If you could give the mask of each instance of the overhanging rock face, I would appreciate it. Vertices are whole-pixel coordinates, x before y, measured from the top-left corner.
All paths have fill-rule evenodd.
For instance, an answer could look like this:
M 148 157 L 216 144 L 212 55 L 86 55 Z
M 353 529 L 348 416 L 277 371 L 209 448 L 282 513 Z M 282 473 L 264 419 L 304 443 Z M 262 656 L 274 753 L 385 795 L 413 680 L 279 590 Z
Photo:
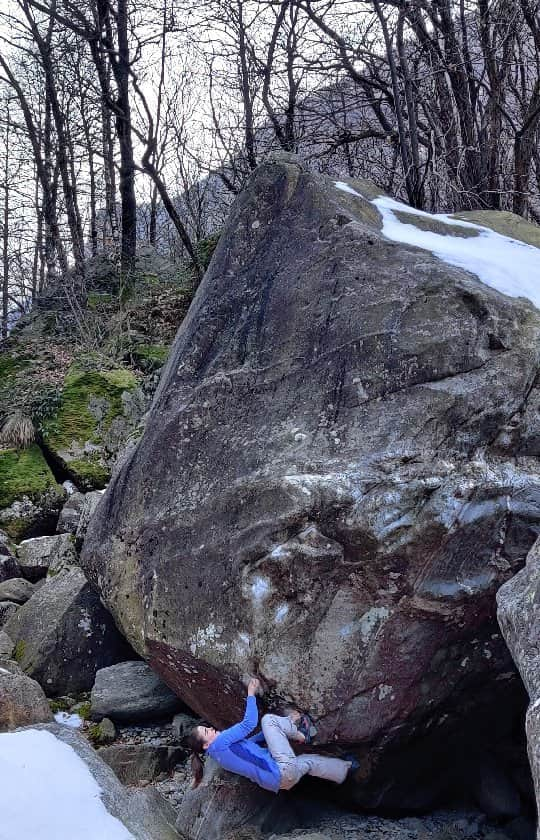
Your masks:
M 209 269 L 177 337 L 141 441 L 117 472 L 92 522 L 81 562 L 131 643 L 193 709 L 220 725 L 231 723 L 242 710 L 241 674 L 257 669 L 269 685 L 271 700 L 290 699 L 316 715 L 322 742 L 355 745 L 376 764 L 401 744 L 459 721 L 486 702 L 493 709 L 515 674 L 495 623 L 495 591 L 521 564 L 539 529 L 540 483 L 532 456 L 539 437 L 537 413 L 530 410 L 539 364 L 540 313 L 527 301 L 503 296 L 464 270 L 450 266 L 427 251 L 390 241 L 383 236 L 372 185 L 350 182 L 362 198 L 307 170 L 291 158 L 260 166 L 234 207 Z

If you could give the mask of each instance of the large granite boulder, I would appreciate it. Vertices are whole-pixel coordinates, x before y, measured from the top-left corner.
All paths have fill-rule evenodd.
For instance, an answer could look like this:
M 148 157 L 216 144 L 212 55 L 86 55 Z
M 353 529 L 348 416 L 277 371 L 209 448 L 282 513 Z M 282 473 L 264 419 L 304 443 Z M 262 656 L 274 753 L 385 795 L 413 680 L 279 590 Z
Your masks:
M 38 683 L 26 675 L 15 664 L 8 665 L 0 658 L 0 732 L 35 723 L 49 722 L 53 716 L 44 692 Z
M 499 589 L 497 595 L 499 624 L 515 662 L 518 667 L 530 699 L 526 720 L 528 751 L 536 792 L 537 803 L 540 808 L 540 538 L 528 554 L 526 566 L 516 575 Z
M 35 837 L 76 838 L 84 835 L 119 840 L 181 840 L 174 827 L 175 811 L 155 789 L 127 790 L 120 782 L 112 771 L 81 734 L 71 728 L 52 723 L 39 725 L 0 736 L 0 752 L 3 758 L 3 766 L 10 775 L 3 785 L 13 795 L 2 803 L 2 826 L 9 837 Z M 93 830 L 92 834 L 87 833 L 89 823 Z
M 139 722 L 149 720 L 170 717 L 181 708 L 181 701 L 148 665 L 141 661 L 126 661 L 101 669 L 97 672 L 91 695 L 91 717 L 98 720 L 104 717 L 109 717 L 117 721 Z
M 51 566 L 57 571 L 77 562 L 77 558 L 73 541 L 70 535 L 66 533 L 57 535 L 39 537 L 23 541 L 18 548 L 18 556 L 19 564 L 23 574 L 28 580 L 35 581 L 46 576 Z
M 74 694 L 92 689 L 96 673 L 99 669 L 123 660 L 133 653 L 118 631 L 110 615 L 102 605 L 97 594 L 79 568 L 52 577 L 9 619 L 4 629 L 15 644 L 15 656 L 24 671 L 44 687 L 48 696 Z
M 270 707 L 290 699 L 316 716 L 322 745 L 356 750 L 366 771 L 354 794 L 361 805 L 426 807 L 421 791 L 436 797 L 464 767 L 458 751 L 500 732 L 501 719 L 519 713 L 522 699 L 516 674 L 496 623 L 494 593 L 522 564 L 540 529 L 540 479 L 533 456 L 539 420 L 528 407 L 536 392 L 540 353 L 540 312 L 525 299 L 508 297 L 428 251 L 386 239 L 372 184 L 335 184 L 288 158 L 260 166 L 235 204 L 209 268 L 171 352 L 141 439 L 118 469 L 92 520 L 80 561 L 129 640 L 191 708 L 221 727 L 239 718 L 243 708 L 242 674 L 255 669 L 266 679 Z M 413 215 L 405 220 L 421 232 L 436 226 L 458 243 L 483 232 Z

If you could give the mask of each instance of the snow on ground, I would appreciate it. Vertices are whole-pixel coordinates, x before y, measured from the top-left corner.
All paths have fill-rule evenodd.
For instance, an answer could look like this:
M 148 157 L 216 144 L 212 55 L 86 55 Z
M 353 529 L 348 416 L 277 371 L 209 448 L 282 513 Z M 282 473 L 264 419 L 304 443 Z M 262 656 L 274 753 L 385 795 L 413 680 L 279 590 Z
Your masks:
M 70 714 L 64 711 L 56 712 L 54 716 L 56 722 L 60 724 L 65 725 L 71 728 L 81 728 L 83 724 L 83 719 L 77 714 Z
M 134 840 L 133 836 L 118 819 L 109 814 L 100 798 L 100 788 L 84 762 L 72 748 L 47 731 L 30 729 L 12 733 L 0 734 L 0 840 Z
M 446 214 L 430 214 L 413 208 L 386 196 L 381 196 L 371 201 L 380 213 L 383 221 L 382 233 L 389 239 L 418 247 L 431 252 L 446 263 L 462 268 L 476 275 L 483 283 L 511 297 L 526 297 L 540 310 L 540 249 L 503 235 L 483 226 L 455 219 Z M 396 212 L 438 221 L 450 229 L 447 235 L 427 230 L 423 230 L 413 224 L 400 221 Z M 335 185 L 340 190 L 365 199 L 360 193 L 344 182 L 336 181 Z M 477 236 L 459 236 L 459 228 L 467 228 L 478 232 Z

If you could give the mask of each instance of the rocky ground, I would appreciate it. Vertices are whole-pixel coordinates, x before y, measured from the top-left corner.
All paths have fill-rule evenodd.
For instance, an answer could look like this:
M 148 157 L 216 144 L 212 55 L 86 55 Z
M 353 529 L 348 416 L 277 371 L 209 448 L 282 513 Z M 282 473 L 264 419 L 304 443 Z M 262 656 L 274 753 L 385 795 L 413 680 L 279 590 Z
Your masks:
M 485 814 L 470 810 L 441 811 L 428 815 L 392 819 L 379 816 L 353 814 L 312 803 L 306 809 L 302 817 L 305 826 L 286 833 L 260 832 L 256 827 L 234 830 L 226 840 L 290 840 L 297 838 L 308 840 L 401 840 L 532 840 L 535 832 L 534 822 L 531 818 L 520 817 L 501 825 L 488 819 Z M 138 747 L 177 747 L 174 724 L 165 722 L 142 726 L 117 726 L 115 745 Z M 190 759 L 186 755 L 169 773 L 161 772 L 155 780 L 140 779 L 135 786 L 144 788 L 151 785 L 177 810 L 191 785 Z M 85 722 L 82 733 L 90 739 L 92 724 Z

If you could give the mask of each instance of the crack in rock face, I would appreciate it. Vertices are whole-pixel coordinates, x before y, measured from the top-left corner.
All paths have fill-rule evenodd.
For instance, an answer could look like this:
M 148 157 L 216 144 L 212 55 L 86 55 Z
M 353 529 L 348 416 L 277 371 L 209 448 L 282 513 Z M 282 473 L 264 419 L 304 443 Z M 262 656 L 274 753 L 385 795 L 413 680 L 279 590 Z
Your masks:
M 397 754 L 433 755 L 433 744 L 472 734 L 489 707 L 493 726 L 502 702 L 519 695 L 519 683 L 495 620 L 495 592 L 521 565 L 540 528 L 540 480 L 532 457 L 539 433 L 537 416 L 528 409 L 530 398 L 537 401 L 540 313 L 526 300 L 504 296 L 461 268 L 449 265 L 425 250 L 385 239 L 379 214 L 356 182 L 350 193 L 288 159 L 261 165 L 235 203 L 209 269 L 178 335 L 140 441 L 117 471 L 90 525 L 81 563 L 131 643 L 191 707 L 220 727 L 231 723 L 243 712 L 242 674 L 255 670 L 265 679 L 269 707 L 291 700 L 317 717 L 320 741 L 330 748 L 354 748 L 365 760 L 364 780 L 351 795 L 360 802 L 380 805 L 406 786 L 412 799 L 413 777 L 388 783 L 388 771 Z

